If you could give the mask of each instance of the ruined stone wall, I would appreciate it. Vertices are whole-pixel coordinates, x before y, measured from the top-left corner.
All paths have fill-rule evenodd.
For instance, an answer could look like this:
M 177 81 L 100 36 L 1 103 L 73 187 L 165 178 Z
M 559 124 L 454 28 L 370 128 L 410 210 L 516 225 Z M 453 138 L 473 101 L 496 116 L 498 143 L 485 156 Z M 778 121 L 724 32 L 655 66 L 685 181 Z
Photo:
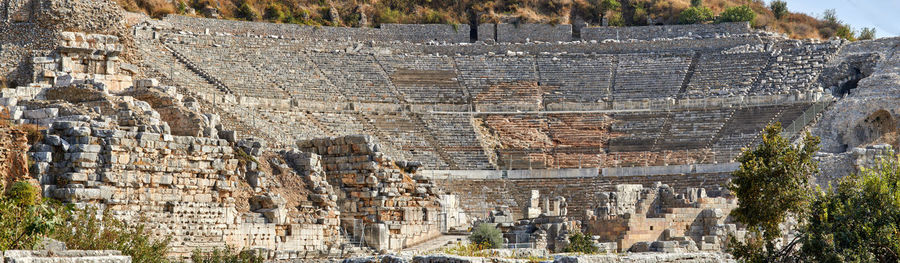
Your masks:
M 695 249 L 719 251 L 725 243 L 727 237 L 725 233 L 734 233 L 737 229 L 728 216 L 731 210 L 737 207 L 737 200 L 732 197 L 716 197 L 708 196 L 704 188 L 689 188 L 679 191 L 664 184 L 647 187 L 639 185 L 622 184 L 616 186 L 616 190 L 599 194 L 599 201 L 588 213 L 583 222 L 587 234 L 598 236 L 601 242 L 616 242 L 620 252 L 628 251 L 639 252 L 648 248 L 661 252 L 675 252 L 677 248 L 683 246 L 690 250 Z M 652 244 L 657 241 L 672 242 L 666 245 L 657 244 L 655 249 Z
M 681 37 L 696 38 L 713 38 L 734 35 L 750 34 L 751 30 L 748 22 L 736 22 L 730 23 L 683 25 L 639 26 L 641 27 L 589 27 L 581 29 L 581 38 L 584 40 L 592 40 L 601 41 L 610 39 L 617 40 L 628 40 L 632 39 L 641 40 L 651 40 L 663 38 L 677 38 Z
M 419 24 L 415 25 L 397 24 L 384 24 L 379 28 L 363 27 L 359 28 L 307 26 L 288 24 L 277 24 L 261 22 L 244 22 L 219 19 L 196 18 L 173 15 L 169 15 L 163 20 L 176 28 L 197 33 L 217 33 L 225 33 L 235 35 L 245 35 L 249 34 L 265 36 L 275 36 L 302 39 L 353 41 L 367 42 L 372 41 L 386 42 L 397 41 L 417 43 L 437 42 L 456 43 L 462 43 L 469 42 L 469 25 L 463 24 L 454 25 L 438 24 Z
M 491 210 L 499 206 L 509 206 L 515 218 L 523 218 L 530 198 L 530 190 L 539 190 L 543 196 L 560 196 L 566 198 L 569 210 L 568 216 L 578 219 L 583 219 L 586 211 L 599 202 L 598 196 L 600 192 L 614 190 L 617 184 L 639 184 L 649 187 L 659 182 L 669 185 L 680 191 L 690 187 L 704 187 L 711 193 L 719 193 L 730 179 L 730 174 L 726 173 L 716 174 L 684 174 L 637 176 L 599 176 L 575 178 L 549 178 L 495 179 L 462 179 L 437 175 L 432 177 L 438 187 L 447 192 L 469 197 L 460 200 L 461 207 L 471 216 L 485 218 Z
M 362 240 L 369 246 L 381 250 L 398 250 L 430 239 L 440 234 L 440 216 L 441 210 L 439 198 L 433 184 L 426 179 L 415 175 L 415 171 L 421 164 L 402 161 L 394 161 L 379 151 L 380 147 L 371 136 L 355 135 L 331 139 L 325 138 L 299 142 L 298 146 L 300 150 L 316 153 L 322 156 L 323 165 L 331 183 L 339 187 L 338 204 L 342 212 L 341 225 Z
M 110 35 L 90 34 L 71 32 L 60 32 L 59 37 L 59 43 L 56 52 L 46 57 L 33 57 L 31 63 L 33 76 L 32 83 L 42 83 L 59 86 L 66 86 L 77 79 L 83 80 L 89 79 L 102 84 L 111 91 L 116 92 L 122 91 L 131 86 L 133 82 L 132 78 L 137 71 L 137 67 L 121 61 L 119 56 L 124 49 L 118 37 Z
M 572 34 L 572 25 L 568 25 L 562 24 L 558 25 L 542 24 L 523 24 L 496 24 L 496 41 L 503 43 L 519 43 L 534 42 L 538 41 L 543 42 L 568 42 L 574 40 Z
M 272 256 L 282 259 L 316 257 L 327 255 L 337 236 L 337 214 L 325 205 L 312 203 L 307 212 L 315 218 L 310 221 L 288 216 L 285 208 L 265 199 L 248 199 L 248 187 L 238 169 L 239 162 L 230 143 L 224 140 L 142 132 L 127 132 L 114 129 L 92 128 L 87 122 L 54 122 L 43 142 L 35 144 L 31 153 L 38 169 L 44 195 L 69 203 L 96 204 L 109 211 L 119 219 L 136 224 L 144 224 L 158 238 L 172 236 L 172 256 L 186 256 L 196 249 L 210 249 L 230 246 L 240 249 L 262 248 L 276 251 Z M 242 202 L 250 202 L 253 211 L 246 211 L 247 204 Z M 314 212 L 326 207 L 324 215 Z
M 57 47 L 57 34 L 65 30 L 94 33 L 112 34 L 121 37 L 127 37 L 127 32 L 123 19 L 123 11 L 114 1 L 100 0 L 17 0 L 3 2 L 0 17 L 0 68 L 0 73 L 3 77 L 20 85 L 30 83 L 34 73 L 30 64 L 32 56 L 36 54 L 45 56 Z M 122 44 L 130 44 L 129 40 Z

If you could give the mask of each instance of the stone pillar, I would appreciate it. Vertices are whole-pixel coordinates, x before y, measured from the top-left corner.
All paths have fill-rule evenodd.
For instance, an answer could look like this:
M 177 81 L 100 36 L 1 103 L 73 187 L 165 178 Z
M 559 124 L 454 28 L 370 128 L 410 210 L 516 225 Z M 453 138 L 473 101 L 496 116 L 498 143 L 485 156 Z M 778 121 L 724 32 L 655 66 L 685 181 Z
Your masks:
M 541 212 L 540 205 L 540 195 L 539 190 L 531 190 L 531 196 L 529 201 L 529 205 L 526 210 L 526 218 L 535 218 L 539 216 L 540 216 Z

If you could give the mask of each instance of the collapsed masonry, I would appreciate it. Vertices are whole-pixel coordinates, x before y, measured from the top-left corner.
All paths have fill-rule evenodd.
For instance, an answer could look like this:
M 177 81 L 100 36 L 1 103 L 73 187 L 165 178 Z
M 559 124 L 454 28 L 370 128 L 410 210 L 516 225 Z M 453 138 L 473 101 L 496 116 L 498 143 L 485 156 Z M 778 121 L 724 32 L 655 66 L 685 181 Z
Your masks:
M 298 149 L 322 155 L 325 171 L 333 185 L 339 185 L 338 201 L 343 212 L 341 222 L 342 227 L 362 238 L 361 242 L 371 247 L 381 250 L 396 250 L 429 240 L 454 227 L 465 225 L 464 221 L 452 220 L 460 214 L 455 207 L 445 205 L 454 203 L 441 200 L 454 199 L 437 191 L 429 180 L 414 174 L 421 164 L 415 162 L 395 161 L 380 151 L 380 147 L 372 136 L 360 135 L 334 138 L 317 139 L 299 142 Z
M 363 240 L 363 245 L 379 250 L 397 250 L 440 235 L 442 230 L 465 224 L 464 217 L 454 206 L 456 197 L 438 194 L 429 181 L 415 174 L 419 164 L 393 160 L 380 151 L 380 146 L 367 135 L 320 139 L 300 144 L 292 149 L 269 149 L 262 142 L 245 139 L 237 141 L 235 131 L 224 130 L 217 115 L 203 113 L 194 98 L 186 97 L 174 87 L 162 86 L 154 79 L 131 81 L 134 72 L 124 70 L 113 54 L 121 50 L 113 36 L 64 32 L 55 57 L 34 57 L 35 80 L 26 86 L 3 90 L 0 102 L 9 112 L 13 122 L 45 126 L 40 141 L 33 142 L 27 153 L 34 162 L 30 168 L 31 176 L 40 182 L 45 196 L 81 206 L 89 205 L 110 211 L 112 215 L 127 222 L 144 224 L 157 237 L 171 236 L 173 256 L 186 256 L 194 250 L 226 247 L 261 250 L 267 258 L 285 260 L 344 256 L 367 251 L 364 247 L 349 246 L 351 240 Z
M 622 184 L 616 186 L 616 191 L 595 193 L 600 201 L 590 210 L 585 211 L 584 220 L 576 220 L 567 211 L 567 203 L 565 197 L 541 198 L 539 190 L 532 190 L 524 219 L 518 220 L 513 217 L 508 207 L 498 207 L 485 222 L 494 224 L 504 232 L 505 241 L 511 247 L 545 248 L 554 252 L 563 252 L 569 243 L 569 237 L 576 232 L 582 232 L 591 237 L 596 248 L 602 252 L 680 252 L 719 251 L 724 248 L 724 243 L 730 234 L 742 239 L 746 231 L 739 228 L 728 215 L 737 205 L 735 198 L 717 193 L 713 196 L 708 196 L 706 190 L 701 188 L 689 188 L 683 193 L 676 193 L 675 189 L 666 185 L 658 183 L 651 188 L 640 185 Z
M 657 183 L 655 187 L 646 187 L 639 185 L 617 185 L 615 192 L 598 193 L 602 201 L 593 209 L 586 212 L 585 229 L 587 234 L 599 236 L 599 242 L 615 242 L 620 251 L 645 252 L 650 250 L 661 252 L 686 252 L 699 250 L 710 251 L 717 251 L 722 249 L 725 241 L 729 234 L 735 234 L 741 238 L 743 234 L 728 216 L 731 210 L 737 207 L 737 199 L 726 196 L 708 196 L 704 188 L 688 188 L 685 193 L 676 193 L 674 189 L 666 185 Z

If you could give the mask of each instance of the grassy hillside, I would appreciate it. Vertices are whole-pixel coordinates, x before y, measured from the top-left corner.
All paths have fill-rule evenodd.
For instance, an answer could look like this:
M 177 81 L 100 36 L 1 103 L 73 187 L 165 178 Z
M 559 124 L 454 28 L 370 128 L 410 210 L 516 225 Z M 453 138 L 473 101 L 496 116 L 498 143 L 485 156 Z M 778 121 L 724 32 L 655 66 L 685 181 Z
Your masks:
M 173 0 L 117 0 L 126 10 L 143 12 L 156 17 L 174 13 L 198 16 L 203 16 L 203 9 L 216 8 L 221 18 L 301 24 L 356 27 L 363 26 L 376 26 L 383 23 L 470 23 L 476 20 L 480 22 L 512 22 L 568 24 L 583 20 L 591 25 L 601 25 L 604 18 L 613 26 L 634 26 L 647 25 L 649 20 L 654 24 L 677 24 L 681 13 L 692 5 L 691 0 Z M 743 5 L 749 6 L 756 15 L 752 22 L 754 27 L 787 34 L 794 38 L 815 38 L 826 39 L 836 36 L 854 39 L 853 31 L 839 21 L 833 13 L 822 18 L 817 18 L 801 13 L 787 12 L 779 19 L 761 0 L 704 0 L 700 6 L 708 8 L 715 17 L 728 8 Z M 361 16 L 366 16 L 367 24 L 360 24 Z M 693 0 L 696 6 L 699 0 Z

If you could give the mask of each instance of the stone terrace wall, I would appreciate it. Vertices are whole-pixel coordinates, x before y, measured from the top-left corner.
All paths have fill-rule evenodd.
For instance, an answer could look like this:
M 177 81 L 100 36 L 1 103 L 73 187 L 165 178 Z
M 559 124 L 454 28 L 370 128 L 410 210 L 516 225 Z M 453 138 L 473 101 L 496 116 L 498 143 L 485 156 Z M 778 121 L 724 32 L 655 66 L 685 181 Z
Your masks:
M 609 39 L 620 40 L 636 39 L 639 40 L 650 40 L 662 38 L 695 37 L 702 37 L 707 38 L 712 37 L 734 35 L 748 34 L 752 32 L 748 22 L 736 22 L 734 23 L 704 24 L 684 25 L 644 26 L 638 27 L 590 27 L 581 29 L 581 38 L 584 40 L 594 40 L 601 41 Z
M 418 24 L 414 25 L 398 24 L 384 24 L 379 28 L 373 28 L 363 27 L 359 28 L 306 26 L 290 24 L 278 24 L 259 22 L 246 22 L 218 19 L 196 18 L 174 15 L 169 15 L 163 20 L 169 23 L 177 29 L 190 31 L 196 33 L 212 33 L 227 33 L 237 35 L 243 35 L 247 34 L 269 36 L 279 36 L 302 39 L 354 41 L 376 41 L 380 42 L 401 41 L 423 43 L 433 41 L 437 42 L 458 43 L 469 42 L 470 26 L 463 24 L 454 25 L 438 24 Z
M 599 202 L 598 196 L 600 192 L 615 190 L 615 186 L 619 184 L 640 184 L 648 188 L 659 182 L 671 186 L 678 191 L 683 191 L 689 187 L 694 188 L 700 187 L 704 188 L 710 193 L 719 193 L 730 179 L 730 173 L 714 173 L 712 174 L 687 174 L 632 176 L 601 176 L 570 178 L 534 178 L 512 179 L 461 179 L 450 177 L 443 177 L 439 175 L 432 177 L 438 187 L 450 193 L 469 197 L 461 199 L 460 205 L 467 214 L 475 217 L 486 218 L 489 212 L 498 206 L 509 206 L 515 218 L 523 218 L 524 212 L 530 199 L 530 190 L 539 190 L 542 195 L 549 196 L 561 196 L 566 198 L 568 205 L 570 218 L 583 219 L 586 211 Z
M 44 141 L 35 145 L 32 154 L 39 171 L 46 171 L 40 179 L 45 195 L 70 203 L 101 203 L 111 210 L 113 215 L 129 222 L 142 222 L 138 219 L 143 217 L 153 233 L 161 236 L 173 234 L 173 254 L 186 254 L 197 248 L 221 247 L 227 244 L 250 244 L 249 240 L 245 241 L 229 240 L 242 238 L 236 235 L 241 217 L 237 212 L 232 194 L 241 179 L 235 173 L 238 163 L 226 141 L 206 138 L 173 136 L 166 134 L 145 133 L 93 128 L 83 122 L 54 122 Z
M 547 42 L 568 42 L 573 40 L 572 31 L 572 25 L 560 25 L 538 24 L 496 24 L 496 38 L 497 42 L 506 43 L 521 43 L 538 41 Z
M 58 121 L 52 124 L 44 140 L 34 146 L 30 152 L 45 195 L 68 203 L 97 205 L 126 222 L 144 223 L 155 237 L 172 236 L 171 256 L 186 256 L 196 249 L 211 249 L 229 246 L 239 249 L 259 248 L 277 251 L 272 255 L 280 259 L 319 257 L 330 253 L 330 247 L 338 236 L 336 212 L 320 200 L 300 209 L 311 218 L 285 218 L 283 204 L 276 201 L 264 201 L 255 212 L 246 211 L 248 199 L 253 210 L 253 200 L 275 200 L 266 196 L 248 198 L 249 188 L 238 170 L 239 162 L 230 143 L 224 140 L 143 132 L 131 132 L 93 127 L 86 122 Z M 316 180 L 315 176 L 307 174 L 312 181 Z

